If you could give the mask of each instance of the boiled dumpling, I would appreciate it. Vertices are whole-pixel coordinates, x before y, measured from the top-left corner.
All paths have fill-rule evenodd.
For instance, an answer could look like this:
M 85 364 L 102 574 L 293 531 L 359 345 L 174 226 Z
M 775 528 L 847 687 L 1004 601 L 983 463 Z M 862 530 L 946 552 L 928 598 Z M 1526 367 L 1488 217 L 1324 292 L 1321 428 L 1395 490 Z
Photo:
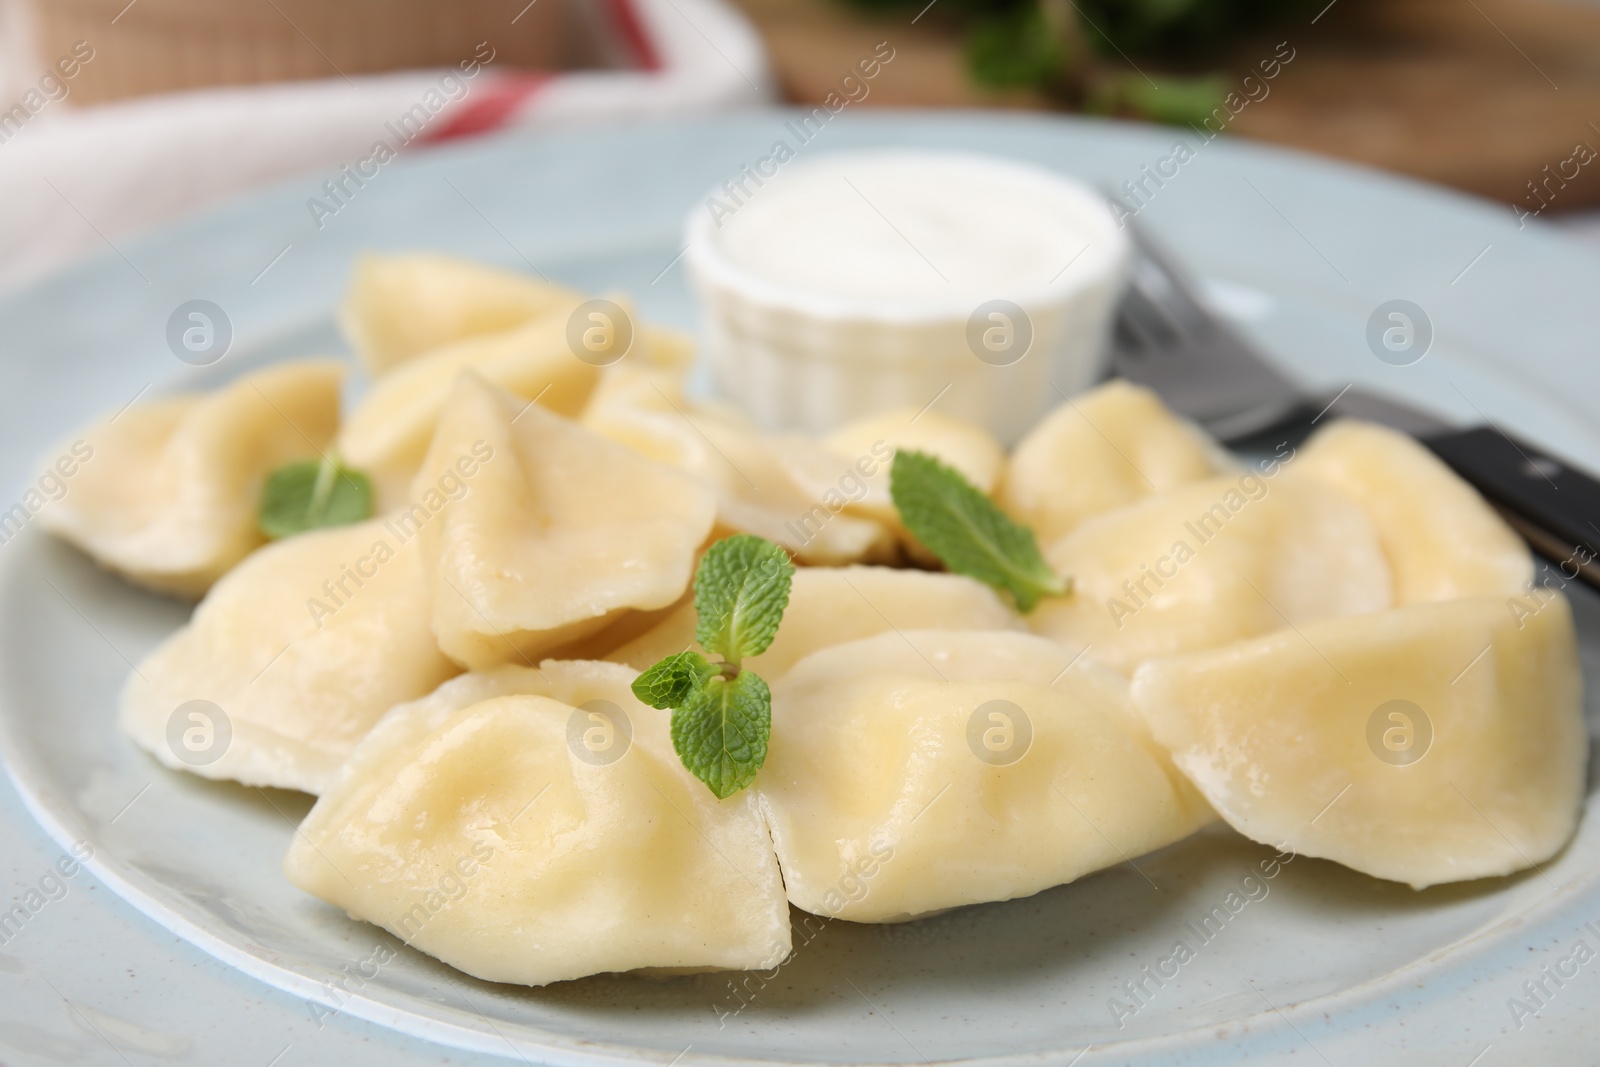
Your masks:
M 382 519 L 355 525 L 305 533 L 262 549 L 225 577 L 196 609 L 193 620 L 148 656 L 123 686 L 121 718 L 123 730 L 167 766 L 248 784 L 321 792 L 366 733 L 391 706 L 427 693 L 459 670 L 440 652 L 429 628 L 429 603 L 419 544 Z
M 1070 596 L 1046 598 L 1028 618 L 1035 631 L 1073 645 L 1089 644 L 1095 657 L 1126 674 L 1147 658 L 1212 647 L 1315 619 L 1379 611 L 1391 606 L 1390 575 L 1372 523 L 1358 506 L 1328 487 L 1283 479 L 1280 467 L 1276 479 L 1253 473 L 1202 482 L 1090 520 L 1044 551 L 1049 564 L 1074 582 Z
M 473 336 L 508 330 L 556 309 L 574 307 L 583 298 L 574 292 L 524 275 L 439 254 L 411 253 L 394 255 L 364 255 L 357 261 L 351 283 L 339 312 L 340 328 L 370 374 L 377 376 L 426 351 Z
M 624 361 L 606 369 L 578 421 L 593 432 L 624 445 L 653 460 L 703 477 L 709 446 L 699 435 L 684 411 L 691 406 L 684 392 L 683 368 L 653 366 Z
M 763 436 L 731 410 L 690 401 L 684 394 L 680 377 L 645 368 L 614 366 L 581 420 L 586 426 L 647 456 L 690 473 L 718 491 L 718 528 L 729 533 L 750 533 L 782 545 L 804 563 L 834 565 L 888 559 L 894 552 L 893 534 L 884 524 L 846 513 L 832 513 L 822 522 L 815 521 L 819 490 L 803 472 L 825 469 L 840 477 L 844 470 L 838 458 L 817 442 L 795 435 Z
M 1517 596 L 1530 586 L 1533 575 L 1532 559 L 1524 542 L 1473 489 L 1436 456 L 1409 436 L 1369 423 L 1340 420 L 1315 435 L 1291 465 L 1291 474 L 1331 485 L 1361 505 L 1372 518 L 1393 572 L 1397 604 L 1403 604 L 1477 596 Z
M 821 440 L 825 450 L 796 453 L 790 463 L 798 481 L 807 488 L 814 503 L 794 524 L 807 533 L 825 525 L 841 512 L 879 522 L 922 558 L 927 551 L 916 545 L 902 524 L 890 493 L 890 474 L 894 453 L 902 448 L 935 455 L 986 494 L 994 488 L 1005 458 L 1001 446 L 986 430 L 975 424 L 930 410 L 906 408 L 870 416 L 845 425 Z
M 465 373 L 458 379 L 443 410 L 433 443 L 413 488 L 415 504 L 396 521 L 411 521 L 419 528 L 432 583 L 434 631 L 445 653 L 468 667 L 531 661 L 548 650 L 598 631 L 626 611 L 662 609 L 677 601 L 689 586 L 697 551 L 711 530 L 716 508 L 715 494 L 699 481 L 592 433 L 554 413 Z M 486 453 L 492 455 L 465 481 L 463 464 Z
M 695 426 L 719 455 L 733 458 L 722 466 L 719 525 L 732 532 L 750 533 L 782 545 L 802 562 L 821 565 L 839 565 L 888 559 L 895 553 L 893 533 L 881 523 L 846 514 L 833 515 L 819 527 L 806 522 L 817 502 L 808 485 L 795 477 L 796 466 L 813 467 L 820 459 L 821 445 L 799 435 L 765 436 L 735 420 L 703 413 L 696 416 Z
M 755 783 L 767 806 L 789 900 L 807 911 L 863 922 L 898 921 L 961 905 L 1026 896 L 1177 841 L 1213 818 L 1204 802 L 1170 763 L 1130 704 L 1124 679 L 1060 646 L 1030 635 L 1006 632 L 910 631 L 884 634 L 817 651 L 773 684 L 773 725 L 768 758 Z
M 1017 445 L 1005 469 L 996 496 L 1003 509 L 1034 530 L 1041 544 L 1060 539 L 1090 517 L 1214 476 L 1227 466 L 1219 449 L 1198 430 L 1172 413 L 1151 390 L 1120 380 L 1114 380 L 1057 407 Z
M 286 363 L 253 373 L 215 393 L 177 395 L 135 405 L 81 433 L 81 447 L 65 450 L 81 460 L 64 497 L 43 508 L 38 518 L 44 526 L 139 585 L 194 598 L 266 540 L 256 527 L 261 490 L 268 473 L 289 462 L 317 458 L 337 433 L 343 368 L 331 360 Z
M 1023 630 L 1023 623 L 988 586 L 959 575 L 869 566 L 852 566 L 841 568 L 799 568 L 793 575 L 790 598 L 775 640 L 765 652 L 743 661 L 765 679 L 775 679 L 802 658 L 819 649 L 893 630 Z M 643 670 L 666 657 L 694 646 L 697 617 L 692 603 L 684 603 L 649 631 L 616 648 L 604 658 Z
M 1584 795 L 1588 742 L 1581 705 L 1581 681 L 1570 608 L 1562 596 L 1550 591 L 1534 613 L 1517 618 L 1502 597 L 1413 605 L 1358 619 L 1325 620 L 1216 650 L 1145 664 L 1136 674 L 1132 692 L 1160 741 L 1228 823 L 1252 839 L 1416 886 L 1505 874 L 1540 863 L 1558 851 L 1572 834 Z
M 508 332 L 471 337 L 432 351 L 409 362 L 381 378 L 354 411 L 339 437 L 339 450 L 348 464 L 373 478 L 382 511 L 404 505 L 410 482 L 425 456 L 445 402 L 457 377 L 467 368 L 527 401 L 535 400 L 546 409 L 570 416 L 580 412 L 599 378 L 599 368 L 576 357 L 567 343 L 567 316 L 576 305 L 575 300 Z
M 694 593 L 691 587 L 676 601 L 661 609 L 627 611 L 599 630 L 553 649 L 548 654 L 549 658 L 567 660 L 602 660 L 631 663 L 634 656 L 626 660 L 614 654 L 624 648 L 653 648 L 670 640 L 682 631 L 687 619 L 687 637 L 673 652 L 681 651 L 693 641 L 696 617 L 692 606 Z M 714 534 L 703 547 L 707 548 L 718 539 Z M 661 636 L 644 640 L 647 636 L 657 633 Z
M 295 885 L 484 981 L 539 985 L 604 972 L 648 968 L 678 971 L 774 967 L 790 950 L 789 915 L 770 840 L 753 791 L 720 801 L 681 767 L 669 738 L 669 714 L 639 704 L 629 689 L 636 672 L 614 664 L 546 661 L 538 669 L 507 667 L 455 679 L 428 698 L 396 709 L 375 729 L 304 822 L 284 862 Z
M 821 443 L 845 465 L 833 464 L 826 482 L 819 486 L 826 506 L 833 509 L 837 500 L 826 496 L 829 489 L 844 497 L 843 507 L 899 528 L 899 516 L 890 494 L 890 472 L 893 454 L 902 448 L 932 454 L 959 472 L 982 492 L 989 493 L 995 487 L 1005 460 L 1003 449 L 990 433 L 979 425 L 931 410 L 900 409 L 857 420 L 828 434 Z

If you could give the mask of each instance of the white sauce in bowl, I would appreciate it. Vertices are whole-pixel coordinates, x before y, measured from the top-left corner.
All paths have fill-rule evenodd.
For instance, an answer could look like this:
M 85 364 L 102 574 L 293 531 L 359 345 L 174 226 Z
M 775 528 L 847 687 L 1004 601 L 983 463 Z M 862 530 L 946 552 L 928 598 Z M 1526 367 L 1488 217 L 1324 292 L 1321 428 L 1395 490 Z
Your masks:
M 1130 246 L 1099 193 L 1049 170 L 994 157 L 919 149 L 824 154 L 784 164 L 774 175 L 727 181 L 687 218 L 685 263 L 702 311 L 703 333 L 721 391 L 765 427 L 817 433 L 897 406 L 920 410 L 936 399 L 942 412 L 979 423 L 1010 444 L 1060 399 L 1092 385 L 1104 368 L 1111 318 L 1127 272 Z
M 970 305 L 1000 295 L 1024 304 L 1042 297 L 1054 286 L 1072 282 L 1072 267 L 1105 258 L 1091 254 L 1112 221 L 1093 192 L 1042 170 L 983 157 L 936 153 L 885 152 L 841 155 L 800 162 L 767 181 L 719 221 L 714 238 L 728 261 L 774 286 L 858 305 Z

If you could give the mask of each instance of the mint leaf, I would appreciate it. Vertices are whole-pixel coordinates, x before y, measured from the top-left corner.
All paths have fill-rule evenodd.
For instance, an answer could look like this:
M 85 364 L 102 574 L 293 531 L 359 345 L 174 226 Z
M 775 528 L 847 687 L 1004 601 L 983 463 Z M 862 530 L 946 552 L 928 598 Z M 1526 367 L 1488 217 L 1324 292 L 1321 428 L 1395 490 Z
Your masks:
M 1159 87 L 1153 86 L 1141 76 L 1131 72 L 1106 78 L 1085 103 L 1085 110 L 1092 113 L 1118 115 L 1129 113 L 1151 121 L 1178 126 L 1198 126 L 1214 116 L 1216 109 L 1223 106 L 1228 87 L 1226 80 L 1220 76 L 1179 77 L 1163 73 Z
M 774 639 L 789 599 L 794 567 L 787 553 L 777 545 L 751 535 L 736 535 L 713 544 L 699 563 L 694 580 L 698 643 L 708 652 L 723 658 L 718 663 L 690 650 L 663 659 L 638 676 L 631 687 L 636 697 L 649 706 L 672 711 L 670 730 L 674 748 L 685 768 L 722 800 L 751 784 L 765 761 L 771 725 L 771 698 L 767 683 L 756 674 L 739 670 L 740 659 L 765 652 Z
M 364 474 L 343 467 L 330 453 L 320 461 L 308 460 L 291 463 L 272 472 L 264 484 L 260 499 L 257 526 L 265 536 L 275 540 L 314 529 L 352 524 L 363 521 L 373 515 L 373 489 L 369 478 Z
M 751 783 L 766 758 L 771 725 L 771 699 L 768 685 L 755 673 L 743 672 L 730 680 L 715 676 L 698 687 L 683 706 L 674 711 L 671 722 L 671 735 L 674 747 L 686 769 L 704 782 L 719 799 L 725 799 Z
M 695 578 L 695 606 L 698 616 L 696 639 L 706 651 L 723 657 L 736 667 L 744 657 L 757 655 L 766 650 L 774 638 L 788 602 L 794 567 L 787 553 L 777 545 L 753 535 L 741 534 L 719 541 L 708 550 L 698 566 Z
M 641 702 L 658 709 L 669 710 L 686 704 L 693 693 L 708 680 L 719 673 L 718 667 L 696 652 L 686 651 L 662 660 L 643 672 L 632 684 L 632 690 Z
M 999 15 L 983 14 L 968 31 L 966 52 L 969 71 L 979 84 L 999 87 L 1045 87 L 1056 79 L 1066 67 L 1066 57 L 1058 36 L 1036 4 L 1030 4 Z
M 1042 596 L 1066 594 L 1071 583 L 1054 573 L 1042 556 L 1032 530 L 1008 518 L 991 500 L 955 470 L 927 453 L 900 449 L 893 460 L 890 477 L 892 499 L 906 528 L 953 572 L 964 574 L 1011 593 L 1021 611 L 1028 613 Z

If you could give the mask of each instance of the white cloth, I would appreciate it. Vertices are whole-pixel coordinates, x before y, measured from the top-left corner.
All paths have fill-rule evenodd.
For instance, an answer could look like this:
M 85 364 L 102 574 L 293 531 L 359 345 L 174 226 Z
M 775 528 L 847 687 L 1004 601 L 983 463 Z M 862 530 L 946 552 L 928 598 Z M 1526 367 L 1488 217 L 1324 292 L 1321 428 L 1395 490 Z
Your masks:
M 368 155 L 379 139 L 399 148 L 392 124 L 433 92 L 437 102 L 444 69 L 168 94 L 79 109 L 49 101 L 0 145 L 0 288 L 10 288 L 139 231 L 263 184 L 322 167 L 333 172 Z M 629 0 L 630 14 L 655 61 L 655 69 L 577 71 L 539 79 L 498 70 L 492 62 L 465 83 L 465 95 L 447 101 L 412 144 L 433 142 L 463 121 L 482 129 L 556 125 L 637 115 L 656 115 L 754 105 L 771 100 L 773 82 L 759 37 L 747 20 L 721 0 Z M 18 59 L 9 58 L 6 97 L 0 97 L 0 122 L 47 67 L 31 78 L 17 76 Z

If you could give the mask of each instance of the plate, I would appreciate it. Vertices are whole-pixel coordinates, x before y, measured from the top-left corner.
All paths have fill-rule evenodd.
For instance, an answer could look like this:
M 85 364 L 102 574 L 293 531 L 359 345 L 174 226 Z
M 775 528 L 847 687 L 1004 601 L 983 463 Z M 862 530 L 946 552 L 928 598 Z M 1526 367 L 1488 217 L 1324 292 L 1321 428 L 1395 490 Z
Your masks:
M 93 873 L 154 921 L 244 972 L 323 1007 L 463 1049 L 551 1064 L 784 1062 L 1037 1064 L 1270 1061 L 1396 1063 L 1427 1047 L 1440 1063 L 1593 1044 L 1569 1009 L 1590 995 L 1544 978 L 1547 963 L 1564 973 L 1579 940 L 1599 946 L 1600 880 L 1600 821 L 1589 811 L 1574 842 L 1552 862 L 1516 877 L 1415 891 L 1300 857 L 1230 900 L 1274 853 L 1221 829 L 1027 900 L 972 907 L 908 925 L 874 927 L 796 917 L 796 955 L 775 972 L 654 979 L 607 975 L 539 990 L 491 985 L 462 976 L 291 888 L 278 863 L 310 799 L 166 772 L 114 729 L 117 692 L 131 666 L 186 619 L 187 608 L 130 588 L 24 522 L 0 550 L 0 752 L 23 800 L 62 847 L 90 841 Z M 678 258 L 681 218 L 715 186 L 795 136 L 789 112 L 754 112 L 737 117 L 511 137 L 422 154 L 389 166 L 318 223 L 307 204 L 322 182 L 302 180 L 145 239 L 0 304 L 0 336 L 15 356 L 0 365 L 0 456 L 17 500 L 49 443 L 98 413 L 174 387 L 215 384 L 250 366 L 297 353 L 342 350 L 330 318 L 355 253 L 368 249 L 437 248 L 518 267 L 587 289 L 628 293 L 648 320 L 693 325 Z M 1600 258 L 1502 210 L 1423 186 L 1296 155 L 1189 135 L 1193 158 L 1131 206 L 1205 280 L 1208 293 L 1312 386 L 1334 390 L 1356 381 L 1461 419 L 1488 419 L 1592 468 L 1600 467 L 1600 366 L 1585 358 Z M 843 115 L 797 151 L 799 155 L 885 144 L 982 150 L 1035 162 L 1114 188 L 1171 155 L 1176 133 L 1102 123 L 970 114 L 925 116 Z M 212 300 L 227 316 L 235 340 L 220 363 L 197 370 L 177 361 L 166 344 L 167 318 L 189 299 Z M 1379 360 L 1365 343 L 1368 316 L 1396 297 L 1421 306 L 1435 334 L 1426 358 L 1404 368 Z M 1600 602 L 1575 593 L 1587 678 L 1600 677 Z M 1545 995 L 1531 1001 L 1522 983 L 1542 981 Z M 1178 941 L 1192 957 L 1171 973 Z

